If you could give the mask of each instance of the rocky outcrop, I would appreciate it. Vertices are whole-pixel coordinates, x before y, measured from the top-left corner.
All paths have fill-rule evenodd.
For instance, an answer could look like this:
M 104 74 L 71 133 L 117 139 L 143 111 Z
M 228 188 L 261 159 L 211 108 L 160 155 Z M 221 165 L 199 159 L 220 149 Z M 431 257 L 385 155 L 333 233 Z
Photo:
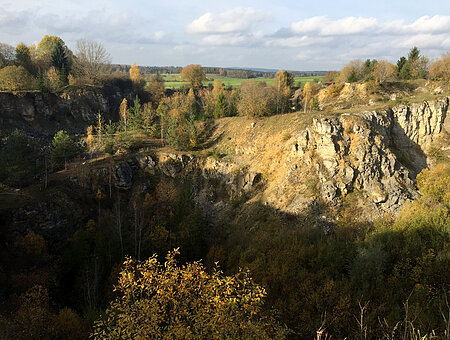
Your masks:
M 51 136 L 60 129 L 64 129 L 71 133 L 85 132 L 86 126 L 95 123 L 98 113 L 101 112 L 105 121 L 118 119 L 118 108 L 123 98 L 133 100 L 135 95 L 130 89 L 124 90 L 113 86 L 100 88 L 91 86 L 83 87 L 70 87 L 58 94 L 45 94 L 38 92 L 32 92 L 20 95 L 9 93 L 0 93 L 0 132 L 6 134 L 16 128 L 26 131 L 29 135 L 38 136 Z
M 245 142 L 233 145 L 237 158 L 233 161 L 225 161 L 211 157 L 200 158 L 191 154 L 158 152 L 154 154 L 142 153 L 127 161 L 118 164 L 113 167 L 115 187 L 125 190 L 131 189 L 136 171 L 142 171 L 151 175 L 163 176 L 178 181 L 191 183 L 193 196 L 200 204 L 212 207 L 225 204 L 231 200 L 258 195 L 260 201 L 278 210 L 296 214 L 318 209 L 320 203 L 339 209 L 346 199 L 358 201 L 367 213 L 366 220 L 385 213 L 396 213 L 405 202 L 412 200 L 419 195 L 415 183 L 416 174 L 427 165 L 426 151 L 442 134 L 449 119 L 447 113 L 450 100 L 446 99 L 407 106 L 402 105 L 382 111 L 370 111 L 327 117 L 316 117 L 303 129 L 299 129 L 284 144 L 272 135 L 273 144 L 267 143 L 263 145 L 256 139 L 264 127 L 264 122 L 260 122 L 255 126 L 250 125 Z M 271 151 L 270 163 L 257 161 L 266 156 L 267 149 Z M 261 173 L 265 173 L 264 185 L 258 185 L 263 177 Z M 109 176 L 106 169 L 103 176 Z
M 444 128 L 450 99 L 446 98 L 434 102 L 395 107 L 383 112 L 372 111 L 355 114 L 344 114 L 338 117 L 326 117 L 313 120 L 313 124 L 298 136 L 287 161 L 295 164 L 296 171 L 313 166 L 313 174 L 317 175 L 317 185 L 321 198 L 327 203 L 335 205 L 350 192 L 359 191 L 365 196 L 369 208 L 381 212 L 395 212 L 406 202 L 418 196 L 414 181 L 416 174 L 427 166 L 426 150 L 438 137 Z M 300 193 L 286 209 L 292 212 L 302 211 L 305 205 L 305 193 Z
M 432 102 L 426 102 L 415 104 L 407 105 L 401 105 L 388 111 L 391 121 L 392 131 L 391 129 L 393 147 L 395 147 L 401 159 L 408 163 L 410 169 L 415 175 L 424 168 L 430 165 L 426 156 L 427 151 L 442 131 L 446 129 L 446 133 L 450 133 L 450 120 L 447 116 L 449 101 L 449 97 Z
M 133 182 L 132 183 L 133 175 L 133 171 L 129 163 L 130 162 L 121 162 L 123 163 L 116 164 L 114 167 L 114 171 L 113 173 L 115 181 L 115 185 L 118 189 L 122 189 L 126 190 L 131 189 Z

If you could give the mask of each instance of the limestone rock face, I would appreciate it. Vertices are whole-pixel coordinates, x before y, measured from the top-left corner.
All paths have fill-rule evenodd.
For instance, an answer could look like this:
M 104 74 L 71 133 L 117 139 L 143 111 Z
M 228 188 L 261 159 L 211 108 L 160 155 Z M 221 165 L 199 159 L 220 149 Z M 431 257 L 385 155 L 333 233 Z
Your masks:
M 188 185 L 195 201 L 207 211 L 212 222 L 225 209 L 248 199 L 270 206 L 278 211 L 299 215 L 313 213 L 325 221 L 316 227 L 326 230 L 333 228 L 329 223 L 346 204 L 359 209 L 355 214 L 365 213 L 362 219 L 367 220 L 387 213 L 396 214 L 403 204 L 419 196 L 415 183 L 416 174 L 429 164 L 425 151 L 447 132 L 449 99 L 445 99 L 408 106 L 402 105 L 382 111 L 367 111 L 356 113 L 345 113 L 338 116 L 317 116 L 306 124 L 280 133 L 281 139 L 269 128 L 258 142 L 255 137 L 265 129 L 261 123 L 243 133 L 243 142 L 232 144 L 235 157 L 221 159 L 199 157 L 188 153 L 156 151 L 152 154 L 141 153 L 126 161 L 122 161 L 108 169 L 99 169 L 96 176 L 103 178 L 104 192 L 111 191 L 110 170 L 113 174 L 115 187 L 122 190 L 134 189 L 133 184 L 145 177 L 148 182 L 162 180 L 172 181 L 178 185 Z
M 90 87 L 69 88 L 58 94 L 27 93 L 21 96 L 17 96 L 11 93 L 0 93 L 0 123 L 5 132 L 11 131 L 17 128 L 25 131 L 30 135 L 53 135 L 57 131 L 63 129 L 71 133 L 85 132 L 85 128 L 90 125 L 95 123 L 98 112 L 101 112 L 105 121 L 111 120 L 114 121 L 118 120 L 118 109 L 123 97 L 132 100 L 135 96 L 131 90 L 122 90 L 113 86 L 105 86 L 104 88 Z
M 139 165 L 139 168 L 144 170 L 145 171 L 150 173 L 151 174 L 155 174 L 155 169 L 157 164 L 155 160 L 149 155 L 140 155 L 136 157 L 136 159 Z
M 423 168 L 428 165 L 425 153 L 439 134 L 450 124 L 448 117 L 449 97 L 432 102 L 425 102 L 418 104 L 411 104 L 410 106 L 402 105 L 394 108 L 389 112 L 392 119 L 392 135 L 394 144 L 403 158 L 413 165 L 411 170 L 416 174 Z
M 356 190 L 363 193 L 367 200 L 380 212 L 396 212 L 404 202 L 414 199 L 418 196 L 414 181 L 416 174 L 428 165 L 425 152 L 446 126 L 449 97 L 445 99 L 408 106 L 402 105 L 382 112 L 370 111 L 354 114 L 343 114 L 338 117 L 327 117 L 313 120 L 312 126 L 300 134 L 291 149 L 290 161 L 301 164 L 298 168 L 312 167 L 313 159 L 317 162 L 313 169 L 316 174 L 321 198 L 329 204 L 337 204 L 339 199 Z M 295 211 L 298 207 L 291 204 L 288 209 Z M 292 202 L 304 202 L 298 196 Z
M 187 167 L 192 160 L 192 156 L 185 154 L 160 154 L 158 162 L 158 166 L 163 174 L 169 177 L 175 178 L 183 169 Z

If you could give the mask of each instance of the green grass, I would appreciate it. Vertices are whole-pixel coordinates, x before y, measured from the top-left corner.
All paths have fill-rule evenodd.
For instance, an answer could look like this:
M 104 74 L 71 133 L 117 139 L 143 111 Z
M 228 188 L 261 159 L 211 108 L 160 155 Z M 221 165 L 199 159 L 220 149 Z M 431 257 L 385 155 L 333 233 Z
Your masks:
M 232 86 L 233 88 L 240 87 L 242 83 L 248 80 L 248 79 L 226 77 L 220 76 L 216 74 L 207 74 L 206 76 L 208 80 L 203 82 L 204 87 L 209 85 L 207 84 L 213 84 L 215 79 L 220 79 L 225 86 L 226 87 Z M 180 80 L 180 74 L 161 74 L 165 80 L 165 84 L 166 88 L 174 89 L 178 89 L 183 87 L 186 83 Z M 317 76 L 313 77 L 295 77 L 295 86 L 303 86 L 306 82 L 310 82 L 324 78 L 322 77 Z M 275 78 L 255 78 L 255 81 L 260 82 L 265 82 L 269 87 L 275 84 Z

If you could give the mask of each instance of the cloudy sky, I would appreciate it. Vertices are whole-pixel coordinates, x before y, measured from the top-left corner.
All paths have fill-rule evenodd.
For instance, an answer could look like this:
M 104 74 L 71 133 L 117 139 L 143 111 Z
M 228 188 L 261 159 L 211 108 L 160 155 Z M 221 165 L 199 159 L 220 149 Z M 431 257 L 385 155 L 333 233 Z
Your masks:
M 234 1 L 166 0 L 0 0 L 0 42 L 15 45 L 21 41 L 27 44 L 38 43 L 44 34 L 60 36 L 70 48 L 75 49 L 76 41 L 81 38 L 101 42 L 108 50 L 114 63 L 164 66 L 169 65 L 182 66 L 193 63 L 209 66 L 238 67 L 255 67 L 297 70 L 323 70 L 338 69 L 351 59 L 383 58 L 394 62 L 416 44 L 424 54 L 432 58 L 450 50 L 450 0 L 395 0 L 359 1 L 249 0 Z

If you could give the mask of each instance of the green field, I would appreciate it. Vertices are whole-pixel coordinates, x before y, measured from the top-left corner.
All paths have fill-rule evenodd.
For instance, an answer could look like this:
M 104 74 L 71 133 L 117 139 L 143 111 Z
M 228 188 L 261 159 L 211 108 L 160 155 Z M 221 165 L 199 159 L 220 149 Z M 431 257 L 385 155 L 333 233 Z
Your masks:
M 203 82 L 204 87 L 209 85 L 207 84 L 213 84 L 215 79 L 220 79 L 224 84 L 226 88 L 230 86 L 234 88 L 239 86 L 248 79 L 226 77 L 222 77 L 216 74 L 207 74 L 206 76 L 208 80 Z M 165 80 L 165 84 L 166 88 L 171 89 L 177 89 L 183 87 L 186 82 L 182 82 L 180 78 L 180 74 L 160 74 Z M 309 81 L 321 80 L 324 77 L 316 76 L 314 77 L 295 77 L 295 86 L 302 86 Z M 265 82 L 269 86 L 275 85 L 275 78 L 261 78 L 263 77 L 254 79 L 258 82 Z

